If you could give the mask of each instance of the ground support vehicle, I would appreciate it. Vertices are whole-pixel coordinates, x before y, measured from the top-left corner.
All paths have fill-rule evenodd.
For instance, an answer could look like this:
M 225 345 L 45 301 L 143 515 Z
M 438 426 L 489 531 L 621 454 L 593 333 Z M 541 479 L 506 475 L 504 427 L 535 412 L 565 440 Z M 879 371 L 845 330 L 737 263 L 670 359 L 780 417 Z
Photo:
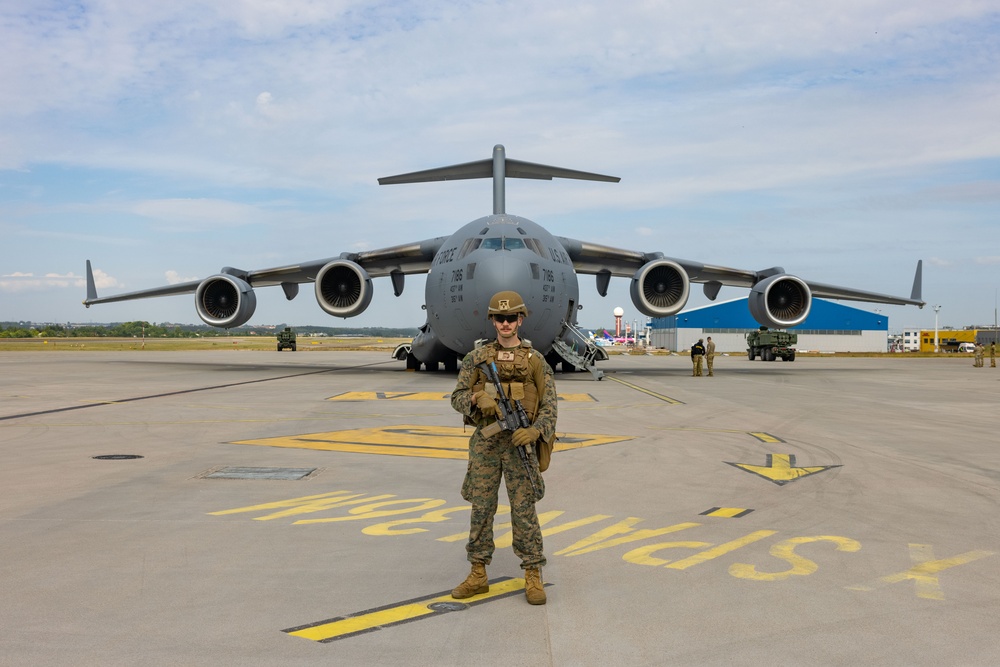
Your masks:
M 296 333 L 288 327 L 287 327 L 277 334 L 277 351 L 281 351 L 286 348 L 290 348 L 292 352 L 296 351 Z
M 763 361 L 773 361 L 777 358 L 787 361 L 794 361 L 796 350 L 793 346 L 797 343 L 797 334 L 779 330 L 770 330 L 762 325 L 758 330 L 747 333 L 746 338 L 748 347 L 747 352 L 749 360 L 753 361 L 758 355 Z

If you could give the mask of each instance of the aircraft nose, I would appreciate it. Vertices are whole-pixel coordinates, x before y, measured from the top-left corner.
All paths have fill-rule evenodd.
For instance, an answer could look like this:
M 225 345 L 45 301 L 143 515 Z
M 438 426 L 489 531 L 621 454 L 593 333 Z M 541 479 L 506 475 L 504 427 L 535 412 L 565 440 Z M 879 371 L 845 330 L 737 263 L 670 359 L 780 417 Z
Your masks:
M 506 251 L 489 252 L 482 253 L 477 259 L 473 278 L 466 278 L 467 287 L 472 286 L 478 308 L 485 310 L 490 299 L 499 291 L 510 290 L 518 292 L 529 306 L 538 299 L 535 293 L 540 289 L 538 279 L 534 274 L 538 269 L 532 267 L 530 263 L 514 256 Z

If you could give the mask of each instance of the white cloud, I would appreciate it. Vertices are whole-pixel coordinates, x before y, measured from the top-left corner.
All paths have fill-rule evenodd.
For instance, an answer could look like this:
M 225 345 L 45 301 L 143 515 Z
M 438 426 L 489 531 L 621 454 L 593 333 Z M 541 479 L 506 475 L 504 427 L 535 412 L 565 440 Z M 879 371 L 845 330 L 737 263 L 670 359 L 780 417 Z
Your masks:
M 182 277 L 177 271 L 173 270 L 169 270 L 165 272 L 167 283 L 172 285 L 184 282 L 188 282 L 198 280 L 198 277 Z
M 10 293 L 41 291 L 71 287 L 76 288 L 85 288 L 86 280 L 84 276 L 80 276 L 73 273 L 61 274 L 53 272 L 38 276 L 32 273 L 14 272 L 8 275 L 0 276 L 0 291 Z M 101 271 L 94 269 L 96 287 L 121 287 L 117 280 Z

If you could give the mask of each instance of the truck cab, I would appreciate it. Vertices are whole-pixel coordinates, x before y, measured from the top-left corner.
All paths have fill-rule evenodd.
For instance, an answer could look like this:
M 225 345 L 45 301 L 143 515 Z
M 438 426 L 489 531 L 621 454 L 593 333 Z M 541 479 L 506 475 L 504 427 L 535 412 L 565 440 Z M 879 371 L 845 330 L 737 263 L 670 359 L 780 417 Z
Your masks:
M 292 352 L 296 351 L 296 334 L 290 327 L 286 327 L 277 334 L 277 351 L 281 351 L 286 348 L 290 348 Z

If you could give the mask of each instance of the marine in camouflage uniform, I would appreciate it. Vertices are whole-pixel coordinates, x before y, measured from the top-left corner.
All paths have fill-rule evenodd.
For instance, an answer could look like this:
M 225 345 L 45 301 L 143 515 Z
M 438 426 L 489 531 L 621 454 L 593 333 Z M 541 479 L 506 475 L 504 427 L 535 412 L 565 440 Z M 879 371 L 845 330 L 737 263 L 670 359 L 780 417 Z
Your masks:
M 707 366 L 707 376 L 714 376 L 714 369 L 715 343 L 709 335 L 705 348 L 705 359 Z
M 500 292 L 491 299 L 489 314 L 497 329 L 498 339 L 474 350 L 464 357 L 451 401 L 453 408 L 464 416 L 466 423 L 476 427 L 470 441 L 468 470 L 462 487 L 462 497 L 472 504 L 469 540 L 466 547 L 472 570 L 467 579 L 452 592 L 452 596 L 460 599 L 489 591 L 485 569 L 494 554 L 493 522 L 497 510 L 500 479 L 504 479 L 510 504 L 514 551 L 525 571 L 526 597 L 531 604 L 544 604 L 546 600 L 540 569 L 546 563 L 535 504 L 544 494 L 544 483 L 540 474 L 535 443 L 541 441 L 550 443 L 554 440 L 557 415 L 557 399 L 553 372 L 541 355 L 516 334 L 527 310 L 520 296 L 514 292 Z M 496 429 L 497 407 L 494 388 L 477 364 L 494 361 L 501 384 L 511 400 L 520 400 L 532 426 L 512 432 Z M 519 445 L 526 445 L 531 477 L 517 451 Z

